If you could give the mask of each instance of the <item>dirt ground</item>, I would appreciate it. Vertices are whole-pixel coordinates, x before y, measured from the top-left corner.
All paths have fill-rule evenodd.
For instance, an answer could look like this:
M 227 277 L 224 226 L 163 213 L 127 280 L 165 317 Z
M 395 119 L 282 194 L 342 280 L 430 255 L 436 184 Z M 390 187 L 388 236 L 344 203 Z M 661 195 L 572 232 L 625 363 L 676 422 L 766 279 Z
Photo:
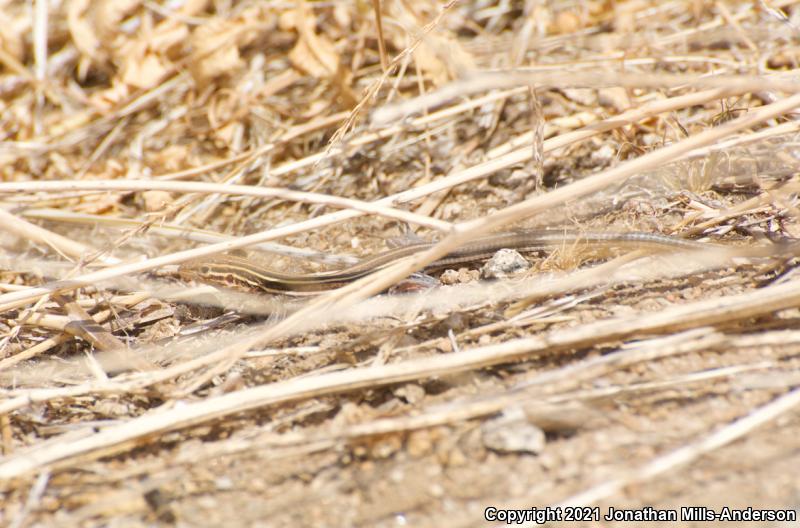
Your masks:
M 188 0 L 184 3 L 98 0 L 34 2 L 0 0 L 0 414 L 0 526 L 488 526 L 497 525 L 652 526 L 732 526 L 737 514 L 745 526 L 795 526 L 800 502 L 800 281 L 797 276 L 800 11 L 796 2 L 675 1 L 275 2 Z M 191 273 L 225 252 L 261 269 L 304 277 L 365 263 L 373 255 L 424 241 L 441 243 L 320 295 L 285 296 L 232 284 L 230 269 L 215 281 Z M 499 256 L 432 270 L 429 264 L 480 237 L 521 230 L 558 237 L 546 247 L 521 248 L 524 269 L 487 279 Z M 409 274 L 427 269 L 431 279 Z

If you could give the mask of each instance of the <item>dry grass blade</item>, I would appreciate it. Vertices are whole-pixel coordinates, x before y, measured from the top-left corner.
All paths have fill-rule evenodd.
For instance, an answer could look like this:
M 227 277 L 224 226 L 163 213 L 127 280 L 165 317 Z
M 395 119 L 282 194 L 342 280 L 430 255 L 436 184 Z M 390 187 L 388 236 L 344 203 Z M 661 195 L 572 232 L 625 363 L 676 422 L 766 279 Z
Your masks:
M 141 229 L 147 222 L 142 220 L 119 218 L 112 218 L 102 215 L 90 215 L 73 213 L 55 209 L 27 209 L 23 214 L 27 217 L 56 222 L 86 226 L 117 228 L 125 228 L 134 230 Z M 233 240 L 235 237 L 204 229 L 193 228 L 170 223 L 159 223 L 148 228 L 148 233 L 168 238 L 177 238 L 199 242 L 214 243 Z M 275 243 L 252 244 L 251 248 L 277 254 L 311 259 L 315 261 L 341 265 L 356 263 L 355 257 L 333 255 L 309 249 Z
M 59 444 L 37 453 L 29 452 L 0 463 L 0 478 L 16 478 L 48 465 L 77 456 L 101 457 L 124 450 L 141 438 L 202 423 L 236 413 L 283 402 L 424 378 L 448 375 L 516 360 L 537 353 L 553 353 L 560 350 L 622 339 L 635 335 L 684 330 L 723 323 L 731 324 L 800 304 L 800 284 L 785 284 L 746 294 L 683 305 L 657 314 L 608 320 L 575 328 L 571 331 L 512 341 L 503 344 L 463 351 L 457 355 L 442 356 L 378 367 L 321 375 L 239 391 L 172 410 L 168 409 L 135 419 L 86 438 Z
M 380 0 L 373 0 L 373 8 L 377 31 L 377 37 L 381 66 L 383 71 L 387 72 L 389 64 L 386 48 L 384 41 L 384 36 L 382 20 L 381 5 Z
M 42 228 L 19 218 L 0 208 L 0 219 L 7 230 L 12 232 L 25 239 L 35 241 L 50 247 L 57 253 L 71 260 L 77 260 L 86 255 L 96 252 L 96 250 L 74 240 Z M 120 262 L 116 258 L 105 256 L 100 256 L 99 259 L 106 264 L 114 264 Z
M 800 89 L 800 85 L 788 76 L 784 78 L 748 77 L 738 76 L 717 76 L 699 79 L 695 76 L 659 74 L 655 75 L 628 74 L 616 72 L 567 73 L 561 72 L 498 72 L 482 74 L 474 78 L 456 82 L 439 91 L 399 104 L 382 108 L 373 114 L 372 119 L 376 125 L 383 125 L 427 109 L 435 108 L 454 98 L 494 89 L 504 89 L 525 84 L 534 84 L 538 86 L 585 86 L 596 87 L 615 86 L 638 87 L 674 87 L 692 84 L 700 88 L 716 88 L 725 90 L 729 94 L 743 93 L 762 90 L 773 90 L 794 93 Z
M 646 482 L 663 473 L 683 466 L 710 452 L 738 439 L 769 422 L 795 409 L 800 403 L 800 389 L 796 389 L 755 410 L 750 414 L 696 441 L 676 450 L 654 459 L 649 463 L 633 470 L 629 475 L 613 479 L 566 499 L 554 506 L 573 506 L 593 504 L 619 492 L 623 487 Z
M 275 189 L 238 185 L 228 185 L 192 182 L 162 182 L 145 180 L 105 181 L 94 182 L 88 181 L 64 181 L 12 183 L 0 183 L 0 193 L 14 193 L 24 190 L 28 192 L 62 192 L 91 190 L 104 191 L 146 191 L 159 190 L 171 192 L 232 194 L 271 198 L 325 205 L 346 209 L 351 209 L 364 213 L 371 213 L 439 230 L 446 230 L 450 227 L 448 223 L 420 215 L 379 204 L 368 203 L 350 199 L 313 193 L 298 192 L 287 189 Z

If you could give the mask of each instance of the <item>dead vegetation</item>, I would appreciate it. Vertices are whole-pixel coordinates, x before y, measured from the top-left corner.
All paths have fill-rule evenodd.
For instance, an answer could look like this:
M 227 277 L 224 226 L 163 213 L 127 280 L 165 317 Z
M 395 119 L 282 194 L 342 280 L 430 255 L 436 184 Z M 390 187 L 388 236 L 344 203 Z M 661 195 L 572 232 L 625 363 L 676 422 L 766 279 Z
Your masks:
M 765 1 L 335 2 L 0 0 L 0 214 L 3 251 L 0 255 L 0 415 L 2 523 L 11 526 L 154 525 L 481 526 L 486 507 L 525 508 L 577 504 L 619 508 L 703 506 L 797 509 L 800 286 L 796 266 L 800 10 L 793 1 Z M 655 254 L 642 250 L 601 255 L 565 245 L 533 263 L 528 276 L 493 282 L 473 281 L 474 273 L 454 273 L 446 286 L 410 295 L 378 295 L 411 273 L 479 235 L 518 226 L 674 234 L 721 246 L 704 251 Z M 176 264 L 221 252 L 240 252 L 273 268 L 301 273 L 351 264 L 401 238 L 440 239 L 433 248 L 328 294 L 302 302 L 186 284 L 175 277 Z

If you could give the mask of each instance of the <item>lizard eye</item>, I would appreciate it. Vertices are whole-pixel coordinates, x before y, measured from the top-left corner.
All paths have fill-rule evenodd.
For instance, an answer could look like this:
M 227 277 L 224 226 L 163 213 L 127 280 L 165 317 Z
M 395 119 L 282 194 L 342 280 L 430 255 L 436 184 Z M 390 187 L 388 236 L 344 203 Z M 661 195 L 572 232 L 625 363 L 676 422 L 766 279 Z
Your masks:
M 210 268 L 207 266 L 203 266 L 200 268 L 200 272 L 203 274 L 209 274 L 210 272 Z

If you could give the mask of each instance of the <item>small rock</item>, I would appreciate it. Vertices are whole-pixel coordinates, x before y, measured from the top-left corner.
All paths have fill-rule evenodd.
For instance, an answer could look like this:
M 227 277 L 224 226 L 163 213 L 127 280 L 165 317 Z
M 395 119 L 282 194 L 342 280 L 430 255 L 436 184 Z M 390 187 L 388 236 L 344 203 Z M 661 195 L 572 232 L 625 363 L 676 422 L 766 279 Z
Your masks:
M 466 268 L 461 268 L 458 270 L 448 269 L 443 272 L 439 279 L 442 285 L 451 285 L 462 284 L 472 282 L 478 279 L 481 274 L 475 270 L 471 270 Z
M 611 107 L 618 112 L 623 112 L 631 107 L 631 101 L 625 88 L 619 87 L 610 87 L 601 89 L 598 92 L 598 102 L 603 106 Z
M 584 88 L 563 88 L 561 91 L 567 98 L 581 105 L 589 107 L 593 107 L 597 106 L 597 95 L 594 89 Z
M 451 269 L 447 269 L 441 274 L 440 278 L 440 282 L 444 285 L 453 285 L 458 283 L 458 271 Z
M 504 453 L 513 453 L 524 452 L 538 454 L 543 450 L 546 441 L 545 434 L 540 428 L 528 421 L 523 410 L 517 407 L 508 409 L 499 417 L 485 422 L 481 427 L 482 439 L 485 446 L 494 451 Z
M 165 191 L 151 190 L 142 193 L 142 198 L 144 202 L 144 207 L 147 212 L 157 212 L 162 211 L 174 202 L 171 194 Z
M 410 383 L 394 390 L 394 394 L 398 397 L 402 398 L 411 404 L 415 404 L 421 401 L 426 394 L 424 388 L 418 385 Z
M 614 149 L 609 145 L 606 144 L 601 146 L 597 149 L 593 151 L 591 155 L 591 159 L 598 165 L 605 166 L 611 163 L 615 157 L 616 153 Z
M 495 253 L 493 257 L 481 268 L 481 277 L 484 279 L 498 279 L 507 278 L 528 270 L 531 266 L 529 262 L 517 251 L 508 249 L 501 249 Z

